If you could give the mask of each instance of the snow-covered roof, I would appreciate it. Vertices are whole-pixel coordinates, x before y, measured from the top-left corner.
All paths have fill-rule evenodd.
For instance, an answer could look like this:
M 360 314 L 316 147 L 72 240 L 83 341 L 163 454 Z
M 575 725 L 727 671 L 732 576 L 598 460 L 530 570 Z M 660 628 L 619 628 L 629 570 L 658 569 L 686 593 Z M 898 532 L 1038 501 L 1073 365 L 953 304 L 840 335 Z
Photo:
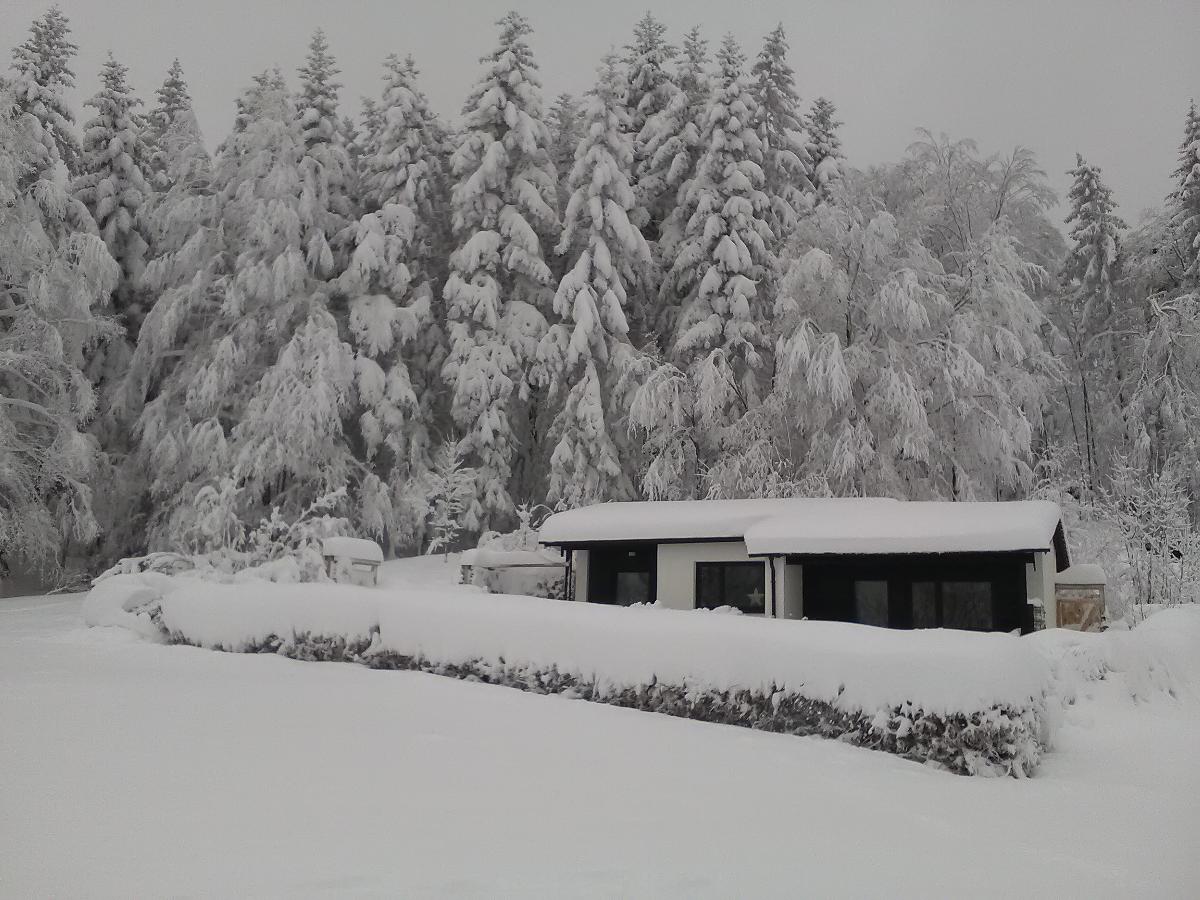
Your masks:
M 1098 564 L 1084 563 L 1071 566 L 1055 575 L 1055 583 L 1065 585 L 1106 585 L 1106 577 L 1103 567 Z
M 876 504 L 893 504 L 898 501 L 883 499 L 854 499 L 838 500 L 797 498 L 793 499 L 758 499 L 619 502 L 605 503 L 557 513 L 546 519 L 539 531 L 539 541 L 544 544 L 566 544 L 583 542 L 668 541 L 730 539 L 741 540 L 752 525 L 777 516 L 803 517 L 816 514 L 821 507 L 833 503 L 867 507 Z
M 324 539 L 322 543 L 322 555 L 328 557 L 350 558 L 357 560 L 379 563 L 383 563 L 383 554 L 381 548 L 375 541 L 350 537 L 337 536 Z
M 994 502 L 942 502 L 900 501 L 884 498 L 794 499 L 629 502 L 601 504 L 555 514 L 541 526 L 540 542 L 555 545 L 630 541 L 745 540 L 749 554 L 859 554 L 985 552 L 1050 549 L 1061 516 L 1057 505 L 1044 501 Z
M 750 554 L 800 553 L 821 554 L 987 552 L 1049 549 L 1062 514 L 1056 504 L 1046 501 L 986 502 L 931 502 L 911 501 L 882 505 L 866 510 L 851 505 L 833 504 L 812 516 L 781 515 L 760 521 L 746 531 L 745 538 Z

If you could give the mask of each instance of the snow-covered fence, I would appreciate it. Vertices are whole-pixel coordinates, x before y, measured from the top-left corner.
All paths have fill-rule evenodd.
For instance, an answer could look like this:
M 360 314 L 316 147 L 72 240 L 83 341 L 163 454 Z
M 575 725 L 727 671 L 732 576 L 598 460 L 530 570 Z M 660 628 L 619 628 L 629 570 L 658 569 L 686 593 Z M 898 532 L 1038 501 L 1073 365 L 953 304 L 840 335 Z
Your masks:
M 165 595 L 156 618 L 171 641 L 237 652 L 272 652 L 296 658 L 356 661 L 377 668 L 418 670 L 714 722 L 802 735 L 822 735 L 940 765 L 957 773 L 1027 775 L 1036 767 L 1046 740 L 1044 714 L 1049 665 L 1033 647 L 1012 635 L 941 631 L 901 632 L 839 623 L 779 621 L 652 608 L 613 608 L 528 597 L 423 591 L 373 596 L 352 588 L 333 585 L 220 585 L 191 583 Z

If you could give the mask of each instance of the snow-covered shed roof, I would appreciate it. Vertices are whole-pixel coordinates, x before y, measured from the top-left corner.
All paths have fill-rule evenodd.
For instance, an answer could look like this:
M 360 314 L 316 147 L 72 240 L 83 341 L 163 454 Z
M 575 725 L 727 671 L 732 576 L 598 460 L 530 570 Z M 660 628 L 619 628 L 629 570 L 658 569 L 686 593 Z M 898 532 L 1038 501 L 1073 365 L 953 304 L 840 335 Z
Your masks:
M 750 555 L 801 554 L 885 554 L 1049 550 L 1061 517 L 1058 505 L 1045 501 L 990 502 L 928 502 L 872 498 L 794 499 L 630 502 L 601 504 L 551 515 L 542 526 L 538 539 L 544 544 L 561 545 L 632 541 L 745 540 Z
M 1091 563 L 1079 563 L 1055 574 L 1055 583 L 1062 585 L 1106 585 L 1106 575 L 1102 565 Z
M 348 558 L 363 561 L 379 563 L 383 563 L 383 554 L 379 545 L 372 540 L 340 536 L 323 539 L 322 544 L 322 556 L 329 557 Z

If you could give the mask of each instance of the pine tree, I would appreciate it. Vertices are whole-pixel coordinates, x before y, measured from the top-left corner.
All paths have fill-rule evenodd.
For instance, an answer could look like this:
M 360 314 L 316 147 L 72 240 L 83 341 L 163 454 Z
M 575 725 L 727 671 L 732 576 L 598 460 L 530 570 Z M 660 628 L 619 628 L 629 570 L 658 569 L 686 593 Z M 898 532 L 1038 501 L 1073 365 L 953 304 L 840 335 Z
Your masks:
M 303 226 L 312 212 L 305 186 L 306 147 L 295 102 L 277 71 L 259 75 L 239 106 L 245 124 L 224 143 L 216 162 L 213 185 L 220 211 L 216 227 L 197 240 L 216 240 L 211 282 L 183 289 L 196 291 L 176 304 L 181 318 L 192 308 L 202 313 L 184 335 L 186 351 L 142 412 L 139 427 L 156 512 L 149 526 L 150 546 L 172 546 L 184 539 L 196 491 L 232 476 L 237 487 L 238 512 L 244 522 L 253 522 L 277 506 L 283 515 L 294 515 L 325 494 L 343 489 L 356 526 L 380 532 L 390 511 L 390 492 L 356 462 L 342 426 L 353 407 L 356 371 L 353 350 L 339 338 L 338 324 L 328 309 L 328 284 L 309 271 Z
M 386 84 L 378 115 L 375 157 L 363 164 L 368 192 L 377 211 L 364 215 L 355 227 L 354 250 L 349 267 L 339 282 L 350 300 L 350 332 L 358 364 L 359 425 L 367 459 L 376 463 L 377 473 L 395 487 L 417 478 L 430 466 L 431 446 L 430 430 L 438 411 L 437 374 L 445 360 L 444 321 L 433 304 L 442 284 L 440 260 L 446 246 L 444 214 L 446 197 L 437 137 L 425 97 L 415 86 L 416 69 L 413 61 L 390 56 L 385 64 Z
M 163 84 L 157 91 L 158 104 L 147 117 L 144 138 L 148 155 L 148 167 L 150 182 L 156 191 L 166 191 L 170 186 L 166 173 L 168 167 L 165 144 L 166 133 L 179 113 L 192 110 L 192 103 L 179 59 L 175 58 L 169 70 Z
M 118 281 L 119 269 L 96 234 L 83 226 L 90 221 L 87 211 L 66 190 L 66 171 L 53 140 L 45 141 L 36 109 L 22 109 L 13 93 L 0 93 L 0 269 L 5 287 L 0 293 L 0 483 L 0 562 L 18 555 L 52 572 L 60 567 L 62 550 L 69 540 L 87 545 L 97 534 L 98 527 L 92 504 L 92 479 L 99 451 L 95 438 L 84 432 L 97 407 L 94 390 L 82 371 L 88 345 L 116 330 L 96 313 Z
M 145 175 L 148 158 L 136 109 L 141 103 L 127 82 L 127 69 L 110 54 L 101 72 L 102 88 L 87 104 L 96 110 L 96 115 L 86 124 L 80 173 L 73 183 L 73 192 L 88 208 L 110 253 L 121 267 L 122 277 L 113 298 L 116 315 L 127 329 L 131 338 L 135 338 L 145 312 L 139 284 L 149 249 L 149 230 L 145 220 L 146 205 L 152 192 Z
M 1079 388 L 1078 402 L 1083 429 L 1079 440 L 1089 488 L 1095 490 L 1101 443 L 1116 445 L 1116 441 L 1099 441 L 1097 431 L 1104 424 L 1118 422 L 1124 414 L 1125 400 L 1121 393 L 1122 369 L 1121 351 L 1115 333 L 1117 326 L 1114 286 L 1117 276 L 1119 233 L 1126 225 L 1115 213 L 1116 205 L 1098 167 L 1087 164 L 1079 154 L 1074 168 L 1068 172 L 1074 179 L 1067 198 L 1071 208 L 1066 219 L 1073 243 L 1061 272 L 1066 306 L 1059 314 L 1060 328 L 1069 340 Z M 1068 396 L 1068 404 L 1074 425 L 1074 404 Z
M 681 226 L 686 223 L 671 217 L 679 201 L 680 189 L 694 174 L 701 147 L 701 131 L 712 88 L 708 70 L 708 46 L 697 27 L 685 34 L 676 75 L 679 90 L 674 93 L 666 107 L 645 123 L 637 142 L 644 156 L 635 190 L 652 222 L 658 223 L 654 230 L 658 237 L 656 261 L 669 266 L 675 257 L 682 237 Z M 661 344 L 670 340 L 670 318 L 660 313 L 672 311 L 670 307 L 660 309 L 657 300 L 663 274 L 656 268 L 650 272 L 646 291 L 635 297 L 631 326 L 640 339 L 654 338 Z
M 762 143 L 764 187 L 771 204 L 768 222 L 777 241 L 781 242 L 794 227 L 799 215 L 811 204 L 806 194 L 811 191 L 812 162 L 804 145 L 803 128 L 799 111 L 799 99 L 794 82 L 794 72 L 787 60 L 789 47 L 782 23 L 766 36 L 753 70 L 755 80 L 754 91 L 758 108 L 754 124 Z
M 550 154 L 555 167 L 560 187 L 560 214 L 564 209 L 571 192 L 567 184 L 574 162 L 576 150 L 584 135 L 583 109 L 580 103 L 570 94 L 563 92 L 556 97 L 547 115 L 547 123 L 551 136 Z
M 544 121 L 536 64 L 526 39 L 532 29 L 523 17 L 514 12 L 500 20 L 500 43 L 483 62 L 487 68 L 464 106 L 463 134 L 452 159 L 454 229 L 458 242 L 445 290 L 451 349 L 444 377 L 453 388 L 452 415 L 464 434 L 462 448 L 477 472 L 477 495 L 468 514 L 469 528 L 480 529 L 513 511 L 509 482 L 521 424 L 530 420 L 525 404 L 529 396 L 530 367 L 544 329 L 551 274 L 543 258 L 543 247 L 551 246 L 557 230 L 555 173 L 548 149 L 551 137 Z
M 636 282 L 650 261 L 649 247 L 628 217 L 636 202 L 630 182 L 634 159 L 625 100 L 625 79 L 613 54 L 606 56 L 587 108 L 585 138 L 579 146 L 569 181 L 571 192 L 559 249 L 573 264 L 558 286 L 553 307 L 561 321 L 550 328 L 539 351 L 551 376 L 552 395 L 563 397 L 549 435 L 554 443 L 548 496 L 572 507 L 602 500 L 630 498 L 634 492 L 622 465 L 624 439 L 616 424 L 623 413 L 615 388 L 632 350 L 628 341 L 626 285 Z
M 46 144 L 53 144 L 55 156 L 65 164 L 70 175 L 78 173 L 82 152 L 74 127 L 74 116 L 64 94 L 75 85 L 75 77 L 69 65 L 79 49 L 69 38 L 71 32 L 68 19 L 57 6 L 51 6 L 47 12 L 30 25 L 30 37 L 13 51 L 13 98 L 19 111 L 33 115 L 38 121 Z M 44 152 L 39 152 L 33 164 L 38 171 L 44 171 L 47 158 Z
M 672 353 L 685 370 L 712 369 L 703 379 L 712 381 L 706 402 L 713 404 L 720 422 L 738 406 L 745 412 L 758 396 L 755 373 L 761 363 L 760 351 L 767 345 L 762 325 L 766 318 L 766 298 L 760 297 L 756 285 L 773 264 L 771 249 L 774 239 L 767 220 L 771 206 L 764 190 L 763 143 L 751 124 L 757 120 L 756 102 L 743 70 L 745 58 L 732 36 L 726 36 L 717 55 L 719 73 L 701 141 L 702 154 L 693 177 L 681 190 L 681 204 L 676 213 L 682 237 L 677 257 L 663 286 L 682 302 Z
M 828 200 L 833 185 L 840 176 L 840 160 L 844 158 L 841 148 L 841 141 L 837 131 L 842 123 L 836 119 L 836 108 L 833 102 L 823 97 L 817 97 L 804 121 L 807 138 L 807 151 L 811 160 L 812 180 L 819 199 Z
M 666 27 L 648 12 L 634 26 L 634 39 L 626 48 L 625 62 L 629 77 L 629 88 L 626 101 L 630 112 L 630 131 L 636 138 L 634 173 L 635 185 L 641 185 L 650 164 L 650 157 L 642 142 L 642 134 L 650 121 L 668 107 L 679 90 L 667 67 L 677 55 L 677 48 L 665 41 Z M 634 211 L 634 221 L 651 241 L 656 238 L 661 221 L 654 218 L 650 208 L 651 197 L 639 196 L 638 208 Z
M 305 153 L 301 162 L 302 194 L 299 208 L 307 265 L 318 278 L 336 277 L 340 269 L 338 237 L 350 222 L 355 209 L 351 195 L 353 171 L 337 112 L 338 89 L 342 86 L 334 80 L 339 73 L 323 30 L 317 29 L 311 38 L 305 64 L 299 70 L 301 88 L 297 103 L 297 112 Z
M 1184 138 L 1179 149 L 1179 164 L 1174 173 L 1177 186 L 1170 198 L 1175 208 L 1173 223 L 1177 231 L 1177 240 L 1185 258 L 1183 275 L 1194 289 L 1200 289 L 1200 116 L 1194 101 L 1190 105 L 1185 121 Z

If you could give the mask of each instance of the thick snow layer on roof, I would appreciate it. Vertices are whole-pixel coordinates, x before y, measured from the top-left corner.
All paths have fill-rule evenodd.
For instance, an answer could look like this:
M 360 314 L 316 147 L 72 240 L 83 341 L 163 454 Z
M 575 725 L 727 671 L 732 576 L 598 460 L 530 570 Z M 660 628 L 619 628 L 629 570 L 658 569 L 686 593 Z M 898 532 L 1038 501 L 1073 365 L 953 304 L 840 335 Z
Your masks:
M 607 503 L 554 514 L 543 525 L 538 539 L 545 544 L 562 544 L 633 540 L 744 539 L 751 554 L 797 553 L 828 554 L 969 552 L 1049 549 L 1061 515 L 1057 505 L 1044 501 L 998 502 L 930 502 L 869 498 L 670 501 Z
M 830 499 L 825 498 L 656 501 L 604 503 L 554 514 L 542 524 L 538 539 L 545 544 L 566 544 L 579 542 L 729 539 L 741 539 L 752 525 L 777 517 L 793 519 L 821 517 L 830 506 L 841 506 L 861 511 L 864 516 L 877 506 L 891 507 L 899 501 L 879 498 Z
M 883 505 L 866 509 L 850 504 L 833 504 L 821 510 L 820 515 L 779 515 L 754 524 L 744 534 L 750 554 L 796 553 L 821 554 L 986 552 L 1049 549 L 1062 514 L 1056 504 L 1046 501 L 990 502 L 912 502 Z
M 322 556 L 342 557 L 379 563 L 383 562 L 383 554 L 380 546 L 373 540 L 338 536 L 324 539 L 322 543 Z
M 1085 563 L 1074 565 L 1056 574 L 1054 579 L 1056 584 L 1069 585 L 1101 585 L 1106 584 L 1106 577 L 1103 567 L 1098 564 Z

